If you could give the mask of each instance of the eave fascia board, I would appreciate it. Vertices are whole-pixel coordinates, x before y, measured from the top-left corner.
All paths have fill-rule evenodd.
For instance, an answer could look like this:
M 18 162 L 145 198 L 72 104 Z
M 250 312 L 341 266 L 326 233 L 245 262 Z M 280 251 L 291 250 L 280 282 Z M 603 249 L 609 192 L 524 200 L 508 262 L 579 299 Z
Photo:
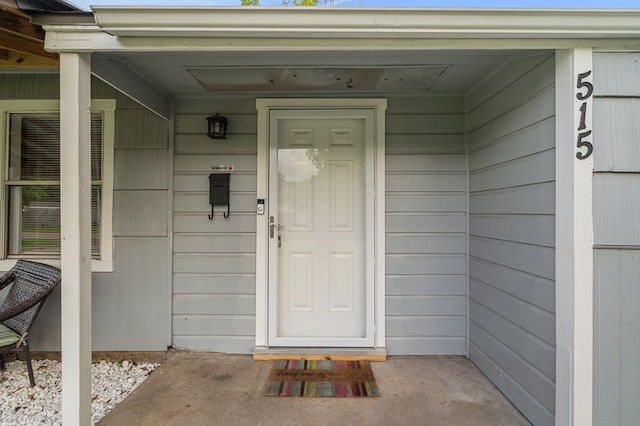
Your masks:
M 233 8 L 207 7 L 177 7 L 93 6 L 93 10 L 98 26 L 104 31 L 117 36 L 139 37 L 231 37 L 368 38 L 506 38 L 635 38 L 640 36 L 640 9 L 599 9 L 583 10 L 561 9 L 396 9 L 294 8 L 237 7 Z
M 31 21 L 35 24 L 42 26 L 49 25 L 95 25 L 95 20 L 94 15 L 90 12 L 82 12 L 56 13 L 57 14 L 48 13 L 34 13 L 31 17 Z
M 632 38 L 595 38 L 585 39 L 563 38 L 468 38 L 432 37 L 395 38 L 391 35 L 385 39 L 363 38 L 307 38 L 283 36 L 270 38 L 256 37 L 169 37 L 165 38 L 151 37 L 117 37 L 102 31 L 97 25 L 46 25 L 45 49 L 55 52 L 193 52 L 242 51 L 246 52 L 265 51 L 297 51 L 301 52 L 316 51 L 415 51 L 424 50 L 515 49 L 548 50 L 581 47 L 591 47 L 599 49 L 611 49 L 640 50 L 640 37 Z

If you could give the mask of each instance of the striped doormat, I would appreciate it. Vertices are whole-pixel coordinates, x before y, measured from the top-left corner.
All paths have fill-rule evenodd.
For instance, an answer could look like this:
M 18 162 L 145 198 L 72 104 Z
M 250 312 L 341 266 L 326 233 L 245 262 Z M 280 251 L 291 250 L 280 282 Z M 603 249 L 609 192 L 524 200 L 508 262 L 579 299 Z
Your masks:
M 305 360 L 281 360 L 275 362 L 266 387 L 265 396 L 314 397 L 368 397 L 380 396 L 369 362 L 365 361 L 337 361 L 323 360 L 319 361 Z

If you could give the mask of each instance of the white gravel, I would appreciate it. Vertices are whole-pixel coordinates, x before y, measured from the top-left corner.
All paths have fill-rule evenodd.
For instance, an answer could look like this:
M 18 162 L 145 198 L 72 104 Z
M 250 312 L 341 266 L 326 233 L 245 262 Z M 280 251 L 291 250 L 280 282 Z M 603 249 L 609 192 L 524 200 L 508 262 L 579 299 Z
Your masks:
M 36 382 L 34 389 L 30 387 L 25 363 L 21 361 L 14 361 L 6 364 L 6 371 L 0 373 L 0 426 L 46 424 L 44 425 L 61 425 L 61 365 L 59 361 L 43 360 L 34 360 L 33 365 Z M 148 375 L 160 365 L 156 363 L 133 363 L 129 361 L 111 362 L 101 361 L 92 365 L 92 420 L 94 424 L 110 411 L 148 377 Z

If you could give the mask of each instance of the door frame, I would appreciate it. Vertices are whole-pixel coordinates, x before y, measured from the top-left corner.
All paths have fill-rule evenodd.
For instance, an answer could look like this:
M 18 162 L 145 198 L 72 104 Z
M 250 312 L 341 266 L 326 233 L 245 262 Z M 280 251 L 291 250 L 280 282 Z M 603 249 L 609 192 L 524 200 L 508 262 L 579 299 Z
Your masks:
M 332 120 L 350 119 L 364 123 L 364 132 L 360 136 L 362 140 L 366 167 L 363 173 L 363 182 L 364 214 L 362 218 L 365 231 L 365 249 L 362 255 L 364 269 L 363 273 L 365 290 L 363 308 L 365 335 L 358 337 L 324 337 L 302 336 L 292 337 L 280 336 L 278 332 L 283 320 L 280 316 L 280 305 L 282 301 L 279 297 L 280 292 L 279 245 L 275 238 L 270 237 L 269 250 L 269 287 L 268 291 L 269 311 L 268 330 L 269 334 L 268 341 L 269 346 L 278 347 L 374 347 L 374 308 L 375 280 L 374 275 L 375 219 L 375 145 L 374 141 L 375 127 L 374 111 L 370 109 L 270 109 L 270 168 L 269 180 L 270 202 L 268 207 L 269 227 L 272 228 L 271 218 L 275 217 L 276 224 L 280 224 L 278 189 L 278 159 L 280 132 L 278 120 L 318 120 L 330 125 Z
M 276 99 L 258 98 L 256 104 L 258 115 L 257 142 L 257 200 L 265 199 L 265 215 L 256 215 L 256 315 L 255 348 L 264 348 L 268 346 L 269 327 L 269 252 L 268 219 L 269 205 L 270 111 L 275 110 L 302 110 L 307 109 L 320 110 L 325 109 L 366 110 L 373 111 L 374 122 L 371 124 L 374 144 L 374 237 L 374 305 L 373 320 L 374 348 L 386 348 L 385 317 L 385 115 L 387 103 L 386 99 L 280 98 Z

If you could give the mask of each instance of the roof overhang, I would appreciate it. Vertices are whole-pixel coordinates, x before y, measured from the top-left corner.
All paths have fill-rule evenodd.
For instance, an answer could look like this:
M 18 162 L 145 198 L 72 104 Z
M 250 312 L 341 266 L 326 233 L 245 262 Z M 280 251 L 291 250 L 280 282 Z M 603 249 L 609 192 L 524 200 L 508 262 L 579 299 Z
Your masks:
M 165 93 L 157 93 L 146 81 L 157 81 L 159 70 L 167 68 L 162 61 L 178 61 L 182 69 L 172 71 L 182 74 L 198 65 L 200 57 L 209 59 L 203 66 L 222 66 L 215 55 L 205 54 L 195 57 L 195 52 L 250 53 L 260 52 L 273 55 L 272 66 L 292 66 L 291 56 L 304 57 L 309 68 L 319 66 L 315 61 L 319 52 L 360 54 L 406 52 L 427 56 L 434 50 L 547 50 L 580 47 L 610 47 L 640 50 L 640 10 L 444 9 L 348 9 L 342 8 L 180 7 L 94 6 L 92 22 L 71 24 L 54 16 L 42 24 L 47 33 L 45 47 L 54 52 L 87 52 L 103 54 L 94 56 L 93 72 L 116 87 L 127 87 L 127 93 L 164 117 L 169 116 L 171 100 Z M 145 64 L 133 66 L 137 52 L 145 52 L 165 59 L 153 62 L 158 67 L 141 72 Z M 184 57 L 165 55 L 169 52 L 186 53 Z M 342 64 L 332 63 L 339 68 Z
M 45 67 L 57 66 L 57 54 L 45 50 L 44 46 L 45 32 L 38 26 L 31 23 L 29 14 L 3 2 L 0 6 L 0 69 L 11 68 L 22 69 L 33 66 L 34 64 L 38 67 L 47 66 Z
M 211 7 L 128 7 L 94 6 L 93 10 L 97 24 L 101 30 L 119 37 L 245 37 L 354 38 L 441 38 L 635 38 L 640 36 L 640 9 L 616 10 L 472 9 L 410 9 L 278 8 L 248 7 L 227 8 Z
M 72 23 L 52 16 L 41 22 L 47 32 L 46 49 L 58 52 L 160 51 L 301 50 L 313 51 L 328 50 L 439 49 L 570 48 L 578 45 L 591 46 L 619 45 L 627 49 L 640 49 L 640 9 L 616 10 L 468 9 L 349 9 L 341 8 L 179 7 L 93 6 L 94 19 L 81 23 Z

